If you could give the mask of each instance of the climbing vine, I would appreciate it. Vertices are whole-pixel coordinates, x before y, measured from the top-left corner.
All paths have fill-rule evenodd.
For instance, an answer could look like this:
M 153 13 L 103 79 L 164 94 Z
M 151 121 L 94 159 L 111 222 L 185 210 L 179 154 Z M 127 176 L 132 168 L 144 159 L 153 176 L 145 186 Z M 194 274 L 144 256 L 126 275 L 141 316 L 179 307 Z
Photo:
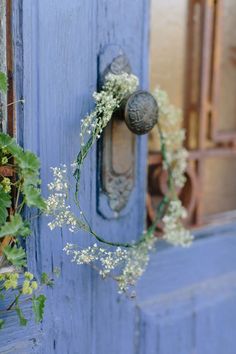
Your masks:
M 52 285 L 52 282 L 46 273 L 43 273 L 39 283 L 33 274 L 24 270 L 26 266 L 26 253 L 23 244 L 25 239 L 31 235 L 30 220 L 24 218 L 22 212 L 25 207 L 34 208 L 42 212 L 46 209 L 46 204 L 41 195 L 39 173 L 40 164 L 38 159 L 32 152 L 23 150 L 12 137 L 4 133 L 0 133 L 0 235 L 0 297 L 5 306 L 0 308 L 0 329 L 4 326 L 6 314 L 10 311 L 15 311 L 18 316 L 21 325 L 26 325 L 27 321 L 20 305 L 24 302 L 31 302 L 36 322 L 40 322 L 43 316 L 44 304 L 46 299 L 43 294 L 37 294 L 42 285 Z M 4 74 L 0 72 L 0 88 L 1 92 L 5 93 L 7 89 L 7 80 Z

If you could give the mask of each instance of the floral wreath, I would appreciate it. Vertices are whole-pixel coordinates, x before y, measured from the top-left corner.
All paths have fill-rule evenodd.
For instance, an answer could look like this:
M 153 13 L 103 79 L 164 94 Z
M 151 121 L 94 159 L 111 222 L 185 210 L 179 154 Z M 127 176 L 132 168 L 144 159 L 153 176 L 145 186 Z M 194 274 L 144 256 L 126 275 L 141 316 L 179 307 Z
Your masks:
M 71 207 L 68 203 L 70 191 L 68 180 L 68 169 L 66 165 L 52 168 L 53 180 L 48 186 L 50 194 L 47 200 L 46 214 L 53 217 L 49 224 L 50 230 L 67 225 L 72 233 L 82 230 L 88 233 L 96 239 L 96 243 L 84 249 L 75 244 L 67 243 L 63 250 L 71 257 L 71 261 L 79 265 L 86 264 L 97 270 L 103 278 L 110 277 L 118 282 L 118 292 L 127 292 L 137 281 L 146 269 L 149 259 L 149 255 L 158 240 L 154 233 L 158 224 L 162 223 L 163 239 L 172 245 L 188 246 L 192 243 L 193 236 L 183 227 L 182 219 L 188 215 L 177 194 L 177 190 L 183 187 L 185 180 L 184 174 L 187 164 L 187 152 L 183 146 L 185 135 L 183 128 L 176 131 L 176 126 L 180 126 L 182 115 L 180 110 L 170 104 L 167 94 L 158 88 L 154 94 L 159 106 L 159 116 L 157 127 L 160 139 L 160 151 L 162 158 L 163 167 L 167 172 L 167 193 L 157 206 L 155 219 L 150 227 L 142 233 L 138 241 L 129 243 L 116 242 L 110 241 L 95 232 L 90 225 L 88 220 L 81 208 L 79 195 L 81 174 L 84 162 L 94 144 L 101 136 L 105 128 L 115 112 L 120 106 L 124 98 L 135 91 L 139 84 L 138 79 L 135 75 L 124 73 L 117 75 L 109 73 L 105 78 L 105 82 L 100 92 L 94 92 L 95 109 L 81 121 L 81 147 L 75 162 L 72 164 L 73 172 L 76 182 L 74 201 L 80 212 L 78 217 L 71 211 Z M 110 248 L 104 248 L 99 245 L 104 244 Z

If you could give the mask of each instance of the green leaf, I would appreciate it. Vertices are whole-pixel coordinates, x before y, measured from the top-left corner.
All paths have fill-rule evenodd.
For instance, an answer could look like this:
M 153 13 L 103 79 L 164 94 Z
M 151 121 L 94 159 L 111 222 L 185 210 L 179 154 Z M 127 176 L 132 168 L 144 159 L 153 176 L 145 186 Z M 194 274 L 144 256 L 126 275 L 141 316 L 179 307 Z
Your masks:
M 0 330 L 3 329 L 5 321 L 2 319 L 0 319 Z
M 1 72 L 0 73 L 0 90 L 2 93 L 6 93 L 7 91 L 7 77 L 5 73 Z
M 5 222 L 5 223 L 0 229 L 0 238 L 2 238 L 9 235 L 12 236 L 17 236 L 26 237 L 30 235 L 31 233 L 30 225 L 28 221 L 23 221 L 21 215 L 16 213 L 15 215 L 12 215 L 9 222 Z M 1 212 L 1 208 L 0 206 L 0 210 Z
M 24 221 L 22 227 L 20 228 L 18 234 L 17 232 L 17 236 L 26 237 L 30 235 L 31 234 L 30 223 L 28 221 Z
M 26 326 L 28 321 L 27 320 L 24 316 L 22 311 L 19 306 L 16 306 L 15 309 L 16 313 L 17 313 L 20 323 L 21 326 Z
M 23 186 L 23 192 L 25 196 L 26 204 L 30 207 L 36 207 L 41 210 L 43 210 L 46 208 L 46 204 L 43 198 L 42 198 L 40 189 L 32 185 L 26 185 L 28 186 Z
M 41 274 L 41 284 L 45 285 L 46 283 L 47 285 L 47 281 L 49 280 L 48 274 L 44 272 Z
M 25 151 L 16 143 L 15 139 L 11 138 L 8 134 L 0 133 L 0 148 L 6 148 L 10 154 L 14 157 L 16 163 L 19 167 L 18 176 L 23 180 L 22 191 L 25 197 L 26 204 L 30 207 L 36 207 L 41 210 L 45 210 L 46 204 L 44 200 L 41 195 L 41 191 L 39 187 L 40 183 L 39 174 L 39 169 L 40 165 L 39 160 L 35 154 L 29 151 Z
M 43 272 L 41 276 L 41 283 L 42 285 L 46 285 L 50 287 L 54 286 L 53 285 L 53 280 L 50 279 L 47 273 Z
M 22 219 L 19 213 L 11 216 L 10 221 L 5 223 L 0 229 L 0 238 L 2 238 L 8 235 L 12 236 L 16 236 L 19 235 L 20 231 L 24 226 Z
M 35 317 L 35 321 L 38 323 L 42 321 L 44 312 L 44 308 L 46 299 L 46 297 L 42 294 L 37 297 L 34 296 L 32 299 L 33 310 Z
M 25 170 L 30 170 L 33 172 L 38 171 L 39 167 L 40 167 L 40 163 L 36 155 L 33 153 L 29 151 L 24 151 L 26 152 L 22 152 L 21 156 L 19 158 L 19 164 L 20 168 L 21 168 Z
M 5 248 L 4 246 L 3 252 L 5 256 L 10 263 L 15 266 L 20 267 L 26 266 L 26 255 L 25 250 L 21 247 L 18 248 L 17 246 L 12 247 L 10 246 L 6 246 Z
M 7 149 L 9 153 L 16 157 L 21 155 L 22 151 L 23 151 L 21 147 L 16 143 L 15 139 L 11 137 L 7 134 L 3 133 L 0 133 L 0 148 L 1 148 Z
M 0 184 L 0 226 L 4 224 L 5 223 L 8 216 L 8 212 L 7 207 L 8 209 L 11 205 L 11 198 L 9 194 L 4 191 L 2 186 Z

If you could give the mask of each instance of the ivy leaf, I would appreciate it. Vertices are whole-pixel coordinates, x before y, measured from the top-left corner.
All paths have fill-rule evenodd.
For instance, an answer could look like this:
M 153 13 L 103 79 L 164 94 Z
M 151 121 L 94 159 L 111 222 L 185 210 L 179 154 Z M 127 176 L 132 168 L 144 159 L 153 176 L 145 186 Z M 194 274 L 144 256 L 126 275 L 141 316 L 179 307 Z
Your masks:
M 7 91 L 7 77 L 5 73 L 1 72 L 0 73 L 0 90 L 2 93 L 6 93 Z
M 2 319 L 0 319 L 0 330 L 3 329 L 5 321 Z
M 6 246 L 5 248 L 4 246 L 3 252 L 5 256 L 10 263 L 15 266 L 20 267 L 26 266 L 26 255 L 25 250 L 21 247 L 18 248 L 17 246 L 12 247 L 10 246 Z
M 9 194 L 4 191 L 2 186 L 0 184 L 0 226 L 4 224 L 6 221 L 8 214 L 8 212 L 7 207 L 8 209 L 11 205 L 11 198 Z
M 38 323 L 42 321 L 43 317 L 45 304 L 46 298 L 45 296 L 41 294 L 37 297 L 34 296 L 32 299 L 33 311 L 35 316 L 35 320 L 37 324 Z
M 26 326 L 28 321 L 27 320 L 24 316 L 22 311 L 19 306 L 16 306 L 15 309 L 16 313 L 17 313 L 20 323 L 21 326 Z
M 0 238 L 2 238 L 8 235 L 14 236 L 19 235 L 20 231 L 24 226 L 22 219 L 20 215 L 21 214 L 16 214 L 12 216 L 11 215 L 10 221 L 5 223 L 0 229 Z

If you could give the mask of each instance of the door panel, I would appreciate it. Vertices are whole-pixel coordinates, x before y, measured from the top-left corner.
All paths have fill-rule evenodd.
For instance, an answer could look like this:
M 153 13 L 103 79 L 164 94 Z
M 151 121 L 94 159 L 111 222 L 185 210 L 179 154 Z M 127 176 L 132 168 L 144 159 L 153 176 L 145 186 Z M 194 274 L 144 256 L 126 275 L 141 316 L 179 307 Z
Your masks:
M 137 308 L 140 338 L 139 354 L 170 354 L 174 353 L 183 354 L 222 354 L 220 353 L 231 354 L 235 353 L 236 299 L 235 293 L 236 287 L 236 267 L 235 256 L 236 246 L 235 229 L 236 225 L 205 229 L 196 235 L 197 239 L 189 250 L 166 247 L 159 251 L 158 257 L 154 254 L 148 270 L 140 281 L 138 289 L 139 294 Z
M 148 2 L 144 0 L 129 2 L 125 0 L 112 1 L 96 0 L 83 1 L 73 0 L 37 0 L 14 1 L 13 25 L 15 37 L 17 96 L 23 95 L 25 102 L 24 112 L 18 112 L 18 127 L 19 137 L 25 148 L 31 149 L 39 155 L 42 162 L 41 176 L 43 183 L 43 194 L 47 193 L 46 185 L 51 179 L 50 167 L 64 163 L 69 164 L 74 161 L 79 148 L 80 119 L 93 107 L 92 93 L 97 89 L 99 56 L 107 46 L 114 45 L 120 46 L 129 59 L 134 73 L 139 77 L 143 88 L 147 87 L 148 13 Z M 27 246 L 30 269 L 39 273 L 45 271 L 49 273 L 56 267 L 60 268 L 61 274 L 54 287 L 47 294 L 47 302 L 43 324 L 35 328 L 19 328 L 15 323 L 16 335 L 9 345 L 10 329 L 6 328 L 0 352 L 21 353 L 67 353 L 71 354 L 108 353 L 133 353 L 135 349 L 135 312 L 131 301 L 117 295 L 117 288 L 110 280 L 103 281 L 89 268 L 72 264 L 62 250 L 66 242 L 77 242 L 86 247 L 92 239 L 82 233 L 71 235 L 67 230 L 50 232 L 45 218 L 34 222 L 35 237 Z M 122 241 L 136 239 L 143 230 L 145 218 L 146 150 L 146 138 L 138 138 L 137 145 L 136 180 L 131 202 L 133 206 L 139 204 L 139 208 L 133 207 L 126 216 L 117 220 L 106 220 L 99 215 L 96 208 L 97 188 L 97 168 L 96 149 L 95 147 L 86 162 L 81 183 L 81 203 L 93 227 L 107 238 Z
M 236 345 L 234 335 L 236 324 L 235 316 L 236 300 L 235 292 L 236 280 L 236 268 L 235 253 L 236 249 L 235 200 L 235 179 L 234 175 L 235 155 L 229 150 L 229 154 L 225 153 L 226 144 L 216 145 L 209 131 L 214 124 L 215 118 L 210 111 L 210 106 L 215 115 L 221 114 L 218 103 L 223 99 L 226 104 L 235 102 L 235 91 L 227 85 L 236 72 L 233 62 L 233 31 L 231 36 L 225 35 L 235 21 L 233 1 L 225 0 L 210 1 L 204 0 L 169 1 L 161 0 L 152 0 L 151 20 L 151 67 L 150 76 L 153 89 L 158 85 L 167 92 L 173 104 L 183 109 L 188 147 L 190 151 L 189 171 L 196 169 L 196 175 L 188 173 L 189 186 L 185 197 L 192 202 L 186 204 L 190 211 L 197 210 L 189 216 L 192 223 L 215 222 L 218 226 L 204 228 L 196 233 L 196 240 L 190 249 L 186 250 L 166 247 L 160 244 L 158 255 L 154 255 L 149 268 L 140 282 L 138 290 L 139 295 L 137 308 L 140 332 L 140 353 L 177 354 L 234 354 Z M 151 157 L 158 153 L 157 139 L 153 130 L 150 147 Z M 221 118 L 225 125 L 232 128 L 230 133 L 233 137 L 232 113 L 230 117 L 226 110 Z M 193 164 L 194 160 L 191 156 L 199 147 L 199 158 L 198 162 Z M 155 196 L 154 177 L 149 188 L 153 190 L 153 201 Z M 213 86 L 217 86 L 217 96 L 213 99 Z M 224 74 L 220 82 L 219 75 L 221 70 Z M 201 162 L 203 151 L 205 155 Z M 235 220 L 230 225 L 229 220 Z M 204 216 L 201 220 L 201 212 Z

